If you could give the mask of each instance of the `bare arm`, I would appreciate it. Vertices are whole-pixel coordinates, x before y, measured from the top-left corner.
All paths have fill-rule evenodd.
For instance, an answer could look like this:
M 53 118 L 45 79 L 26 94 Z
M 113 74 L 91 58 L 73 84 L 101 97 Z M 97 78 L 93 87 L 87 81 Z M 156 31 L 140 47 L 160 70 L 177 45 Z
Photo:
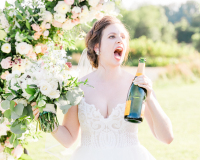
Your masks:
M 145 75 L 141 75 L 136 78 L 134 82 L 137 85 L 146 89 L 147 91 L 147 96 L 145 104 L 146 105 L 145 110 L 145 115 L 144 115 L 149 125 L 152 132 L 157 139 L 163 142 L 168 144 L 172 142 L 173 138 L 173 134 L 171 121 L 170 120 L 161 107 L 157 100 L 154 92 L 152 87 L 152 83 L 150 79 L 146 76 Z
M 147 97 L 145 105 L 146 105 L 145 110 L 145 117 L 151 129 L 151 130 L 156 138 L 161 141 L 165 143 L 169 144 L 172 142 L 173 138 L 173 134 L 171 121 L 170 120 L 163 110 L 159 104 L 157 100 L 154 92 L 152 92 L 152 94 Z
M 64 147 L 68 148 L 75 142 L 78 137 L 78 133 L 79 133 L 80 126 L 78 118 L 78 106 L 76 105 L 77 106 L 72 106 L 65 115 L 63 121 L 62 125 L 60 125 L 59 124 L 58 129 L 55 134 L 53 132 L 52 135 L 57 141 L 59 141 Z
M 77 106 L 72 106 L 65 115 L 63 121 L 62 125 L 59 125 L 57 129 L 56 127 L 52 133 L 51 133 L 53 137 L 65 147 L 68 148 L 75 142 L 78 136 L 79 131 L 80 127 L 80 126 L 78 118 L 78 106 L 76 105 Z M 37 109 L 32 113 L 35 115 L 35 119 L 37 119 L 39 115 L 38 116 L 39 110 Z M 56 133 L 53 133 L 54 132 Z

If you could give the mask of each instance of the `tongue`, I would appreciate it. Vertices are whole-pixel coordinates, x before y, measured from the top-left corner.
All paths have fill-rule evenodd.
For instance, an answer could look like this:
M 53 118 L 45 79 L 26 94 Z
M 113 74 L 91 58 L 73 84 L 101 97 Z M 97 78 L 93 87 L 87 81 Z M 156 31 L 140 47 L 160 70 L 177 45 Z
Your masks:
M 121 56 L 116 52 L 115 51 L 114 56 L 117 60 L 120 60 L 121 58 Z

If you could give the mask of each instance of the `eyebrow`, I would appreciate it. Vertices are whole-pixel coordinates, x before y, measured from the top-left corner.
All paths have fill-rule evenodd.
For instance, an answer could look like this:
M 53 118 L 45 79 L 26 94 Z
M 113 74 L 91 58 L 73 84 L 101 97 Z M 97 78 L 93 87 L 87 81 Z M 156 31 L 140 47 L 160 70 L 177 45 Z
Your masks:
M 107 35 L 113 34 L 117 34 L 114 32 L 112 32 Z M 121 33 L 124 34 L 125 36 L 125 33 Z

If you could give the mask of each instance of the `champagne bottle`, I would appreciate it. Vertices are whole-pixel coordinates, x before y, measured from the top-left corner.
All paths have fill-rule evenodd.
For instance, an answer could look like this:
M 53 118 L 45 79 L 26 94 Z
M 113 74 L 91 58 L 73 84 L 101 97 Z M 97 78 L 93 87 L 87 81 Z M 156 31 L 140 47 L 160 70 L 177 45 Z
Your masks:
M 144 107 L 143 103 L 146 97 L 146 93 L 147 93 L 146 89 L 142 88 L 137 85 L 133 84 L 135 83 L 133 81 L 129 89 L 127 96 L 125 111 L 124 115 L 124 119 L 129 122 L 136 123 L 141 123 L 143 121 L 144 111 Z M 138 76 L 142 75 L 144 74 L 145 64 L 146 61 L 145 58 L 141 58 L 140 57 L 139 62 L 136 75 L 135 78 Z

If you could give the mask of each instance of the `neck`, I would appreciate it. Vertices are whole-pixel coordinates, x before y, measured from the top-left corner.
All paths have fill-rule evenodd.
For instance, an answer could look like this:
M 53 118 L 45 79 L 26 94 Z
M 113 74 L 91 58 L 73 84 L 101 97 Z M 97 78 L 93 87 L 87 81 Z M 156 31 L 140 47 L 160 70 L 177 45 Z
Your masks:
M 120 66 L 114 66 L 116 67 L 110 66 L 105 66 L 105 67 L 101 65 L 100 64 L 97 70 L 96 69 L 95 75 L 97 79 L 103 82 L 112 82 L 114 80 L 118 79 L 122 74 L 122 70 Z

